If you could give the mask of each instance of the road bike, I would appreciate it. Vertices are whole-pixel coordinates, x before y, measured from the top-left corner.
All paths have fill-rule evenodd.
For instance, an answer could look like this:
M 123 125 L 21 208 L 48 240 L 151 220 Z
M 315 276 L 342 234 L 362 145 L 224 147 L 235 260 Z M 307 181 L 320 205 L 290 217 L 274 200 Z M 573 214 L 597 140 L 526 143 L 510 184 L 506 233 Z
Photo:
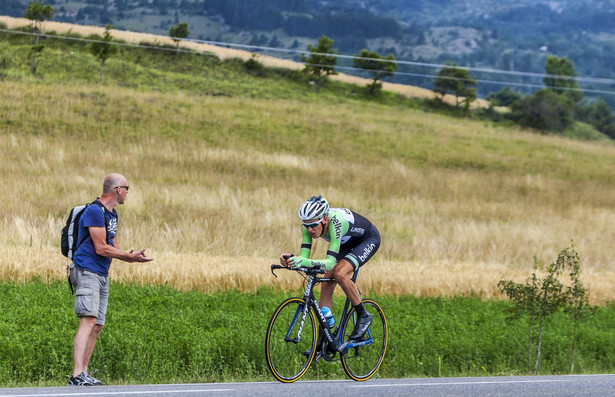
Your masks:
M 336 354 L 339 354 L 343 369 L 350 378 L 356 381 L 365 381 L 374 376 L 382 364 L 386 352 L 388 339 L 388 329 L 384 312 L 378 303 L 370 299 L 362 299 L 363 306 L 372 316 L 372 323 L 363 337 L 357 341 L 348 338 L 353 330 L 357 315 L 349 300 L 346 300 L 342 314 L 335 329 L 330 329 L 315 297 L 313 290 L 316 284 L 326 282 L 335 282 L 334 278 L 326 278 L 320 275 L 326 273 L 326 269 L 301 267 L 296 270 L 273 264 L 270 269 L 277 278 L 274 269 L 284 269 L 298 272 L 304 279 L 305 288 L 303 297 L 292 297 L 284 301 L 276 308 L 267 327 L 265 344 L 267 364 L 274 377 L 284 383 L 294 382 L 303 376 L 319 352 L 325 361 L 334 361 Z M 317 347 L 317 335 L 322 332 L 322 343 Z M 356 282 L 358 270 L 353 274 L 352 281 Z

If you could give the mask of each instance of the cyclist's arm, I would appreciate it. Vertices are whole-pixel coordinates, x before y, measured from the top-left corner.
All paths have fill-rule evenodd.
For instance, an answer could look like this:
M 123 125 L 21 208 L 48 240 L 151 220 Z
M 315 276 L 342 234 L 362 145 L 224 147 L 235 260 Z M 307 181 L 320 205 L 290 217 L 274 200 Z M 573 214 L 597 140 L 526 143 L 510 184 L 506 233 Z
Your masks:
M 303 231 L 304 238 L 301 253 L 301 266 L 308 267 L 313 267 L 317 265 L 322 267 L 324 265 L 328 271 L 335 266 L 337 260 L 336 258 L 341 246 L 341 239 L 348 229 L 348 222 L 335 214 L 332 214 L 330 220 L 333 224 L 330 223 L 329 232 L 330 243 L 327 251 L 327 255 L 325 259 L 309 259 L 309 256 L 311 248 L 311 238 L 305 228 Z M 333 225 L 337 223 L 338 229 Z
M 312 238 L 304 227 L 302 227 L 303 240 L 302 241 L 301 247 L 300 256 L 304 258 L 309 258 L 311 252 L 312 244 Z

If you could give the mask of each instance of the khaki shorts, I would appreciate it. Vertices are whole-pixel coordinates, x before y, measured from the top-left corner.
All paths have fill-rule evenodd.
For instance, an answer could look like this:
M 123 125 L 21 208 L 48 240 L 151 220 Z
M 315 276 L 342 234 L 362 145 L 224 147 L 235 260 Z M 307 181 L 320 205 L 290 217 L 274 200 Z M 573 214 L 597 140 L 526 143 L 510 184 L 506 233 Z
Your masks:
M 79 317 L 96 317 L 96 324 L 100 325 L 104 325 L 108 302 L 109 290 L 108 277 L 104 276 L 85 270 L 80 269 L 72 263 L 70 266 L 70 281 L 73 285 L 75 289 L 75 303 L 74 308 L 75 314 Z

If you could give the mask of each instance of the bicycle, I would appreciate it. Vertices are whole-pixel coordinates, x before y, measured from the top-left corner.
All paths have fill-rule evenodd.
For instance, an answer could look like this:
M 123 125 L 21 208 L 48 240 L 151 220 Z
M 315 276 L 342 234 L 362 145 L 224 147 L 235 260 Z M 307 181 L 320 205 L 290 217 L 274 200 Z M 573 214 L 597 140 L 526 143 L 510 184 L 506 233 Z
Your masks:
M 330 329 L 321 311 L 313 291 L 315 285 L 324 282 L 334 282 L 334 278 L 327 278 L 317 275 L 326 273 L 326 269 L 316 268 L 305 268 L 291 269 L 274 263 L 271 267 L 272 274 L 277 277 L 274 270 L 285 269 L 300 272 L 306 282 L 303 297 L 292 297 L 282 302 L 274 312 L 267 327 L 265 347 L 268 367 L 275 378 L 284 383 L 294 382 L 303 376 L 313 361 L 318 349 L 325 361 L 332 361 L 339 352 L 343 369 L 350 378 L 356 381 L 365 381 L 373 377 L 382 364 L 386 351 L 388 339 L 388 329 L 384 312 L 376 301 L 364 298 L 362 302 L 365 308 L 373 317 L 372 323 L 363 337 L 359 340 L 352 340 L 348 338 L 356 321 L 356 314 L 347 297 L 339 324 L 334 329 Z M 325 337 L 321 346 L 317 346 L 317 330 L 316 323 Z M 356 282 L 358 270 L 353 274 L 352 281 Z

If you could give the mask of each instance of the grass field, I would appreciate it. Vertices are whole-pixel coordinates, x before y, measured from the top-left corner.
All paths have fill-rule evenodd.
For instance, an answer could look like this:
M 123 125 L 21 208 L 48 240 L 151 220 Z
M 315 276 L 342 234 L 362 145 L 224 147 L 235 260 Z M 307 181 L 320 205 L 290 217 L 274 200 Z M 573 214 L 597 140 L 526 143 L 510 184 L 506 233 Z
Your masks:
M 610 251 L 613 239 L 615 185 L 615 146 L 607 142 L 581 142 L 559 137 L 540 135 L 480 120 L 455 118 L 423 111 L 416 103 L 388 94 L 375 101 L 364 98 L 356 86 L 333 83 L 319 95 L 297 80 L 245 74 L 236 64 L 124 50 L 106 63 L 105 85 L 97 85 L 99 64 L 82 45 L 68 48 L 49 40 L 35 76 L 28 72 L 29 44 L 0 42 L 0 58 L 5 59 L 0 104 L 0 166 L 4 179 L 0 197 L 4 210 L 0 216 L 0 278 L 21 281 L 38 274 L 51 279 L 62 277 L 66 260 L 59 254 L 59 232 L 70 208 L 100 195 L 102 177 L 111 171 L 126 174 L 132 187 L 126 205 L 120 208 L 120 243 L 125 249 L 146 247 L 157 260 L 147 265 L 114 264 L 112 273 L 116 279 L 141 283 L 168 283 L 178 288 L 211 291 L 227 288 L 253 290 L 264 284 L 289 288 L 288 280 L 272 278 L 267 269 L 282 252 L 299 250 L 300 228 L 295 212 L 302 201 L 314 194 L 324 194 L 334 206 L 347 206 L 366 216 L 378 226 L 383 236 L 382 248 L 360 277 L 361 289 L 382 294 L 433 296 L 476 295 L 487 298 L 500 296 L 496 283 L 503 278 L 522 280 L 531 274 L 534 255 L 548 264 L 573 240 L 582 260 L 585 280 L 594 303 L 606 303 L 614 299 L 615 264 Z M 319 244 L 316 255 L 324 255 L 326 246 Z
M 425 113 L 417 110 L 350 101 L 334 105 L 315 99 L 306 101 L 184 95 L 180 92 L 163 93 L 104 86 L 56 85 L 4 82 L 0 106 L 2 170 L 5 187 L 0 194 L 4 209 L 0 222 L 3 232 L 0 242 L 3 279 L 24 279 L 35 273 L 61 277 L 64 260 L 58 252 L 59 231 L 70 207 L 98 196 L 103 175 L 114 170 L 126 174 L 132 187 L 126 205 L 120 208 L 120 240 L 124 248 L 147 247 L 157 260 L 149 265 L 114 264 L 113 278 L 141 282 L 168 282 L 179 287 L 209 290 L 231 286 L 247 289 L 279 281 L 268 275 L 267 267 L 283 251 L 298 251 L 300 231 L 295 213 L 300 202 L 314 193 L 324 194 L 334 205 L 352 207 L 372 220 L 382 232 L 383 247 L 361 276 L 361 288 L 379 293 L 433 295 L 477 294 L 486 297 L 498 296 L 496 284 L 502 278 L 524 278 L 530 274 L 534 254 L 548 263 L 573 239 L 583 262 L 586 281 L 596 302 L 612 301 L 615 266 L 610 251 L 612 239 L 615 158 L 613 146 L 583 143 Z

